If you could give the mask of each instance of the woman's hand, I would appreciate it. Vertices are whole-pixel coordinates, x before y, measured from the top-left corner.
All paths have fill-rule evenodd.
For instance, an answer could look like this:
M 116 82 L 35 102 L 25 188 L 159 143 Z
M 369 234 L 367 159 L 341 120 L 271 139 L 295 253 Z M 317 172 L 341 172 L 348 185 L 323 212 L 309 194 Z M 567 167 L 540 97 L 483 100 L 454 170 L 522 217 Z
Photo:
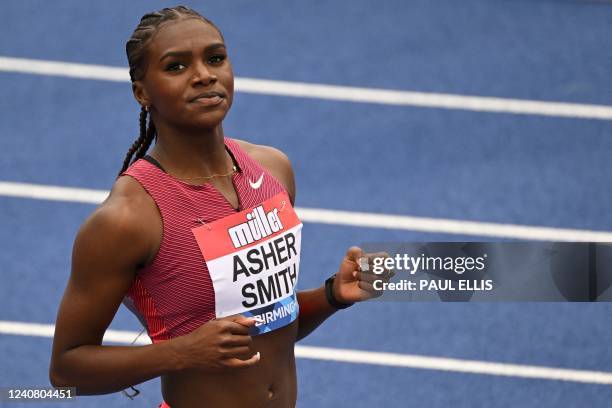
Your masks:
M 385 258 L 389 255 L 383 252 L 377 253 L 364 253 L 361 248 L 355 246 L 349 248 L 341 263 L 334 282 L 334 296 L 340 303 L 352 303 L 362 301 L 381 296 L 382 290 L 375 290 L 373 284 L 375 280 L 380 280 L 387 283 L 391 277 L 394 276 L 394 271 L 386 270 L 381 274 L 377 274 L 373 273 L 373 263 L 375 258 Z M 368 263 L 368 268 L 361 268 L 360 264 Z
M 211 371 L 220 371 L 230 369 L 248 368 L 258 363 L 260 359 L 260 352 L 254 353 L 251 348 L 252 338 L 249 334 L 249 328 L 255 325 L 256 320 L 240 315 L 234 315 L 223 318 L 211 320 L 189 334 L 169 341 L 174 341 L 174 349 L 183 368 Z

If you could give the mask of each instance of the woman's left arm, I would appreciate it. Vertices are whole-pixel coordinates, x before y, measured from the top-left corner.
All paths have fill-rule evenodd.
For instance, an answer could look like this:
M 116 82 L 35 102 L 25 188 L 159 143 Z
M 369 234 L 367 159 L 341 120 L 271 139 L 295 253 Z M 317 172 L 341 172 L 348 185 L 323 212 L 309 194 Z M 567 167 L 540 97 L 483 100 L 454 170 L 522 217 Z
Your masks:
M 367 272 L 361 272 L 358 267 L 359 259 L 367 256 L 371 260 L 374 255 L 378 256 L 382 254 L 364 254 L 359 247 L 350 247 L 342 261 L 327 295 L 325 285 L 318 288 L 298 292 L 297 297 L 300 310 L 298 320 L 299 327 L 297 337 L 298 341 L 307 336 L 329 317 L 337 311 L 337 307 L 332 306 L 328 297 L 339 307 L 368 299 L 382 294 L 374 289 L 372 283 L 375 278 L 381 278 Z M 292 205 L 294 205 L 296 193 L 294 174 L 291 163 L 287 156 L 279 150 L 271 147 L 255 145 L 245 142 L 239 141 L 244 150 L 263 167 L 282 183 L 288 193 Z
M 360 271 L 358 265 L 359 259 L 367 256 L 371 258 L 371 254 L 364 254 L 359 247 L 350 247 L 341 263 L 338 271 L 333 277 L 333 281 L 329 281 L 329 288 L 326 287 L 329 280 L 320 288 L 298 292 L 298 301 L 300 308 L 297 341 L 305 337 L 313 331 L 329 317 L 341 308 L 347 307 L 356 302 L 363 301 L 377 296 L 381 293 L 374 290 L 373 285 L 374 275 Z M 334 302 L 338 307 L 332 306 Z

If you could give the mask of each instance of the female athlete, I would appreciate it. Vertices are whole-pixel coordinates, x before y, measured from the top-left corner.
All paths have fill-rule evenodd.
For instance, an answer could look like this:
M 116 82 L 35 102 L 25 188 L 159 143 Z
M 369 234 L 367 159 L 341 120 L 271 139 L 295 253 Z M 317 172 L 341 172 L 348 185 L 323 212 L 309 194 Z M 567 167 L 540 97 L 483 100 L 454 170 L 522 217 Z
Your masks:
M 109 196 L 83 224 L 75 240 L 71 275 L 58 312 L 50 370 L 51 382 L 56 386 L 75 386 L 79 394 L 108 394 L 161 375 L 164 407 L 295 407 L 297 393 L 294 343 L 309 334 L 336 310 L 377 295 L 371 284 L 373 276 L 359 268 L 358 260 L 374 258 L 355 247 L 349 249 L 335 274 L 318 289 L 296 292 L 302 226 L 292 207 L 295 197 L 294 177 L 289 159 L 279 150 L 224 137 L 222 122 L 232 105 L 234 82 L 232 68 L 222 33 L 213 23 L 189 8 L 179 6 L 144 15 L 126 46 L 133 92 L 142 109 L 140 116 L 140 136 L 133 144 Z M 103 335 L 124 299 L 141 320 L 154 344 L 131 347 L 101 345 Z M 154 138 L 154 147 L 145 155 Z

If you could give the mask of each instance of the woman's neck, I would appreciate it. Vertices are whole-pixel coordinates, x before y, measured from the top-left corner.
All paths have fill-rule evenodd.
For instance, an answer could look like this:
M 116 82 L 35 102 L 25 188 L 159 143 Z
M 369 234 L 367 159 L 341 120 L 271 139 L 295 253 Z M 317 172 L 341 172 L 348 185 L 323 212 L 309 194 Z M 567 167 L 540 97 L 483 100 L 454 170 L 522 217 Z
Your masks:
M 220 125 L 211 131 L 183 132 L 170 132 L 163 129 L 158 131 L 156 143 L 150 153 L 165 169 L 170 174 L 178 178 L 188 178 L 209 176 L 215 174 L 224 174 L 232 169 L 232 161 L 225 149 L 223 129 Z

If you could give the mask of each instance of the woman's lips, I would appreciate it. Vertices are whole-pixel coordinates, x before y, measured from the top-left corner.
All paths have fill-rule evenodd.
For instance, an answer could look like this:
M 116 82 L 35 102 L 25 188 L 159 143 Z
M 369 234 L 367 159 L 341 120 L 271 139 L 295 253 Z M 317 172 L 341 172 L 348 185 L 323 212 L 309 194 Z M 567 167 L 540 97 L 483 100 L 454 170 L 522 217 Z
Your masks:
M 214 106 L 220 104 L 223 100 L 224 98 L 220 96 L 216 95 L 214 96 L 205 96 L 196 99 L 191 102 L 202 106 Z

